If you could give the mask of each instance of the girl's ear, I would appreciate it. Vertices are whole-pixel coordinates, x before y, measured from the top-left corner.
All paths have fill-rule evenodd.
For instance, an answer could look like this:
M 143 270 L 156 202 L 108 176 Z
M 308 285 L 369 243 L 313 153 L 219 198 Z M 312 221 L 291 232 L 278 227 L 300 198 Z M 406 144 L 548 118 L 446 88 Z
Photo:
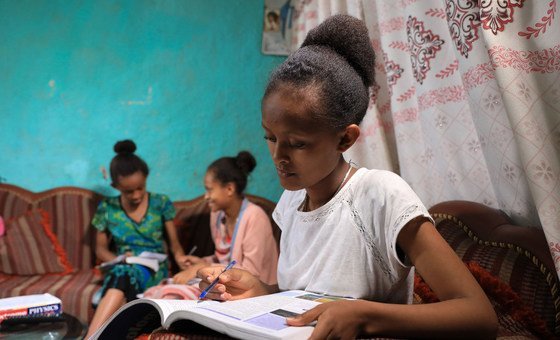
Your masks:
M 338 146 L 338 150 L 341 152 L 345 152 L 347 150 L 355 143 L 358 138 L 360 134 L 360 129 L 358 125 L 354 124 L 349 124 L 342 132 L 341 138 Z
M 236 192 L 235 184 L 234 182 L 230 182 L 226 184 L 226 188 L 228 196 L 233 196 Z

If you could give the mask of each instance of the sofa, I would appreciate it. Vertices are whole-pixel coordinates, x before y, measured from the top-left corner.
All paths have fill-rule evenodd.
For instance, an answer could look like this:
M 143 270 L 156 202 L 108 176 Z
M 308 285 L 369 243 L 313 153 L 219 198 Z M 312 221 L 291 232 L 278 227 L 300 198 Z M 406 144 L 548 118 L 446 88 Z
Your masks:
M 89 223 L 102 196 L 92 191 L 73 187 L 63 187 L 37 193 L 9 184 L 0 184 L 0 214 L 6 222 L 7 232 L 0 240 L 0 297 L 47 292 L 62 298 L 64 311 L 76 317 L 86 325 L 94 313 L 90 303 L 93 294 L 100 286 L 101 278 L 95 269 L 94 242 L 94 230 Z M 560 285 L 546 239 L 540 229 L 515 225 L 507 215 L 500 211 L 478 203 L 463 201 L 450 201 L 437 204 L 429 209 L 436 222 L 437 229 L 464 262 L 488 295 L 498 315 L 500 324 L 499 338 L 551 338 L 560 337 Z M 7 259 L 1 244 L 15 226 L 29 228 L 32 223 L 15 223 L 25 219 L 33 221 L 29 216 L 36 216 L 37 224 L 42 224 L 43 229 L 52 230 L 51 243 L 58 243 L 54 250 L 59 263 L 58 272 L 22 275 L 2 272 L 6 268 L 10 271 L 19 264 L 27 264 L 45 260 L 36 254 Z M 189 200 L 174 202 L 177 212 L 175 222 L 180 242 L 187 252 L 196 246 L 195 255 L 204 256 L 214 251 L 209 229 L 209 209 L 202 196 Z M 420 277 L 416 275 L 415 286 L 415 303 L 433 303 L 438 299 Z M 146 336 L 154 339 L 159 338 L 179 339 L 186 331 L 181 329 L 164 330 L 160 329 Z M 249 199 L 262 207 L 270 215 L 275 207 L 275 203 L 261 197 L 248 195 Z M 281 230 L 273 223 L 273 233 L 278 242 Z M 216 334 L 200 334 L 201 338 L 224 338 Z M 172 271 L 178 267 L 171 261 Z M 196 338 L 191 332 L 188 336 Z
M 0 216 L 4 221 L 6 231 L 5 235 L 0 237 L 0 298 L 29 294 L 48 293 L 61 298 L 64 312 L 75 317 L 86 326 L 94 314 L 91 302 L 93 294 L 101 287 L 102 277 L 96 268 L 95 245 L 95 232 L 90 223 L 97 207 L 103 196 L 93 191 L 75 187 L 60 187 L 37 193 L 9 184 L 0 184 Z M 201 196 L 193 199 L 173 202 L 177 212 L 175 220 L 180 242 L 186 251 L 197 245 L 194 255 L 203 256 L 213 253 L 213 244 L 208 226 L 210 211 L 203 197 Z M 249 200 L 259 205 L 269 214 L 274 210 L 275 203 L 258 196 L 248 195 Z M 273 234 L 279 239 L 279 229 L 273 224 Z M 177 265 L 171 260 L 171 270 L 177 270 Z

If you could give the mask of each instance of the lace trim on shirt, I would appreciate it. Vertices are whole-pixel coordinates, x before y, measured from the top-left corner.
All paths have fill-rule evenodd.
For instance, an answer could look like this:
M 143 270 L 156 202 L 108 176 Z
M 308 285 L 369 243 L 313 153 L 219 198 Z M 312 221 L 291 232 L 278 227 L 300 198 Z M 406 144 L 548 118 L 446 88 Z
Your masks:
M 397 241 L 393 242 L 395 238 L 395 233 L 398 228 L 402 229 L 404 221 L 408 221 L 415 217 L 421 216 L 425 216 L 427 212 L 423 205 L 418 204 L 414 204 L 407 208 L 403 214 L 396 220 L 391 231 L 391 251 L 398 253 L 395 249 L 395 244 L 396 246 Z M 403 259 L 399 258 L 403 265 L 407 266 L 411 265 L 408 255 L 404 254 L 405 256 Z
M 343 201 L 343 197 L 340 195 L 336 197 L 330 202 L 326 204 L 328 204 L 328 206 L 324 206 L 324 207 L 321 211 L 314 213 L 313 210 L 309 216 L 303 216 L 301 220 L 301 221 L 305 223 L 318 221 L 331 214 L 332 214 L 335 209 L 336 206 Z
M 393 251 L 395 246 L 396 242 L 392 242 L 394 238 L 394 235 L 398 228 L 402 228 L 403 221 L 411 220 L 411 217 L 424 216 L 426 213 L 424 207 L 418 204 L 416 204 L 407 208 L 404 213 L 399 216 L 395 222 L 391 230 L 390 234 L 391 238 L 391 242 L 390 246 Z
M 366 245 L 373 255 L 374 260 L 376 261 L 380 268 L 383 273 L 394 283 L 397 279 L 391 270 L 387 262 L 389 260 L 384 258 L 374 240 L 371 230 L 367 230 L 358 212 L 353 205 L 353 201 L 349 199 L 345 199 L 344 202 L 349 206 L 352 218 L 359 232 L 363 235 Z
M 410 215 L 416 217 L 421 215 L 423 216 L 426 212 L 422 205 L 416 204 L 411 206 L 397 219 L 394 226 L 394 230 L 395 229 L 401 224 L 403 220 L 410 219 Z

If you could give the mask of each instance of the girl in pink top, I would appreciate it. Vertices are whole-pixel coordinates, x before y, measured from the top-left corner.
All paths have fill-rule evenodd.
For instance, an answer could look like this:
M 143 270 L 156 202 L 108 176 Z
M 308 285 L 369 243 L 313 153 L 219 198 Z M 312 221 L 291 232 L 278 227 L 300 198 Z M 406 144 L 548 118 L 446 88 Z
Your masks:
M 215 251 L 213 255 L 202 258 L 190 255 L 186 259 L 187 268 L 174 276 L 171 284 L 163 284 L 149 289 L 144 293 L 144 297 L 155 298 L 170 298 L 197 299 L 201 292 L 196 277 L 197 270 L 211 264 L 226 265 L 233 260 L 237 261 L 236 268 L 242 268 L 259 277 L 261 281 L 271 284 L 277 284 L 276 274 L 277 270 L 278 252 L 277 245 L 273 235 L 270 219 L 264 210 L 257 205 L 248 201 L 244 196 L 244 190 L 247 184 L 247 176 L 256 167 L 256 160 L 248 151 L 242 151 L 235 157 L 223 157 L 213 162 L 208 168 L 204 179 L 205 197 L 211 210 L 210 226 L 212 236 L 215 246 Z

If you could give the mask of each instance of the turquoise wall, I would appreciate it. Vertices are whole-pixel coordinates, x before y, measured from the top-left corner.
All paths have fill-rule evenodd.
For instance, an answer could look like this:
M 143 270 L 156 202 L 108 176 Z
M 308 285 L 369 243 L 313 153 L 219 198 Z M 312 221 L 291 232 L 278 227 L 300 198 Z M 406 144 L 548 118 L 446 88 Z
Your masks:
M 263 138 L 260 120 L 260 101 L 269 72 L 285 58 L 263 55 L 260 51 L 264 3 L 260 0 L 95 0 L 88 1 L 47 0 L 0 0 L 0 142 L 0 181 L 39 191 L 66 185 L 84 187 L 106 194 L 116 194 L 101 174 L 101 167 L 107 167 L 114 154 L 112 148 L 117 140 L 131 138 L 138 144 L 137 153 L 146 160 L 151 169 L 148 190 L 169 194 L 173 200 L 191 199 L 203 192 L 202 180 L 207 165 L 218 157 L 235 154 L 244 148 L 254 154 L 258 164 L 250 179 L 247 191 L 276 201 L 282 193 Z

